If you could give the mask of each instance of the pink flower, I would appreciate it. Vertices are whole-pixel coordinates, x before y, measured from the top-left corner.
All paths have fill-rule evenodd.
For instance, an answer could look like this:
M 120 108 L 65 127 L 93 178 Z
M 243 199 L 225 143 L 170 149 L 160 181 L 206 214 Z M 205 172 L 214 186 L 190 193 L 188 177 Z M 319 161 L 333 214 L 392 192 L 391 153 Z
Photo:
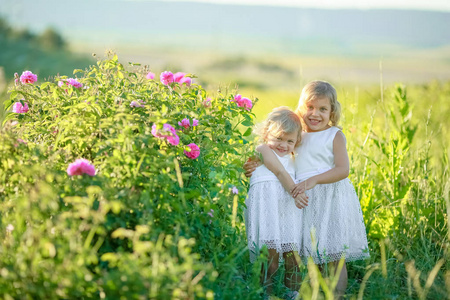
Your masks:
M 211 208 L 210 212 L 206 213 L 212 218 L 214 217 L 214 210 L 212 209 Z
M 37 75 L 33 74 L 31 71 L 24 71 L 20 77 L 20 82 L 21 80 L 22 84 L 30 83 L 32 84 L 37 81 Z
M 23 106 L 21 102 L 17 102 L 15 103 L 14 104 L 12 110 L 15 113 L 24 113 L 28 112 L 29 108 L 27 103 L 25 101 Z
M 68 80 L 67 78 L 67 83 L 71 85 L 76 88 L 81 88 L 83 85 L 79 82 L 78 81 L 78 80 L 73 78 L 69 78 Z
M 146 106 L 142 105 L 138 102 L 134 100 L 133 100 L 130 105 L 130 107 L 134 107 L 135 108 L 140 107 L 144 107 Z
M 184 78 L 180 79 L 179 83 L 182 85 L 183 84 L 187 84 L 185 85 L 190 86 L 192 83 L 192 79 L 189 77 L 183 77 Z
M 166 72 L 161 73 L 160 78 L 161 82 L 165 85 L 169 85 L 169 84 L 174 82 L 174 77 L 173 73 L 169 71 L 164 71 Z
M 239 191 L 236 186 L 232 186 L 234 187 L 231 189 L 231 191 L 233 194 L 238 194 L 239 192 Z
M 166 139 L 170 144 L 175 146 L 179 144 L 179 138 L 177 134 L 176 135 L 176 131 L 169 123 L 168 125 L 167 123 L 163 125 L 163 129 L 159 130 L 158 131 L 157 127 L 155 123 L 152 127 L 152 132 L 151 130 L 152 135 L 158 138 L 162 139 Z
M 235 95 L 234 100 L 230 101 L 233 102 L 239 102 L 241 100 L 242 96 L 240 94 L 236 94 L 238 95 Z
M 68 84 L 63 81 L 58 81 L 58 86 L 61 87 L 65 84 L 67 85 Z
M 185 83 L 188 86 L 190 86 L 192 82 L 192 79 L 188 77 L 185 77 L 186 74 L 182 72 L 178 72 L 174 74 L 174 81 L 180 84 L 181 85 Z
M 187 129 L 188 128 L 190 127 L 190 123 L 189 119 L 185 118 L 180 122 L 178 122 L 178 125 L 183 127 Z
M 17 140 L 18 143 L 14 144 L 15 147 L 17 147 L 21 144 L 28 145 L 26 144 L 28 143 L 23 140 L 19 138 Z
M 199 122 L 198 120 L 194 118 L 192 122 L 192 125 L 193 127 L 198 126 Z
M 211 97 L 210 99 L 209 97 L 205 99 L 202 103 L 205 108 L 208 108 L 212 106 L 211 101 Z
M 150 80 L 150 79 L 154 79 L 155 78 L 155 74 L 151 72 L 149 72 L 146 76 L 146 78 Z
M 179 83 L 180 81 L 186 74 L 182 72 L 178 72 L 174 74 L 173 77 L 175 82 Z
M 238 107 L 242 107 L 246 109 L 246 110 L 250 110 L 252 107 L 252 102 L 249 98 L 243 97 L 242 98 L 236 101 Z
M 67 175 L 72 176 L 86 174 L 90 176 L 95 176 L 96 171 L 95 168 L 88 160 L 84 159 L 77 159 L 76 161 L 70 164 L 69 165 L 67 169 Z
M 188 158 L 195 159 L 200 155 L 200 149 L 195 143 L 191 143 L 186 146 L 190 148 L 190 151 L 183 150 L 185 154 Z

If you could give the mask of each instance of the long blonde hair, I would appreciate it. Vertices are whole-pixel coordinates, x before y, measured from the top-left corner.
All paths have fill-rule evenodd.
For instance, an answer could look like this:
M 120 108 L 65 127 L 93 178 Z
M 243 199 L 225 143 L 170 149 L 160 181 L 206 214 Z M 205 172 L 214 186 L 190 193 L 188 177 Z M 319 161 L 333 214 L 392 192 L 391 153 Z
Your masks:
M 297 141 L 294 147 L 299 147 L 301 140 L 302 127 L 300 117 L 294 112 L 286 106 L 282 106 L 273 109 L 269 114 L 265 121 L 256 128 L 255 133 L 259 135 L 259 143 L 267 143 L 269 133 L 277 137 L 285 133 L 291 133 L 297 131 Z
M 341 106 L 337 99 L 337 93 L 335 89 L 332 85 L 327 82 L 318 80 L 307 83 L 302 90 L 298 105 L 298 106 L 295 112 L 301 117 L 305 113 L 306 105 L 309 102 L 317 98 L 326 97 L 330 102 L 331 107 L 330 118 L 330 122 L 332 126 L 335 126 L 340 128 L 339 124 L 341 113 Z M 301 118 L 303 126 L 304 125 L 303 118 Z

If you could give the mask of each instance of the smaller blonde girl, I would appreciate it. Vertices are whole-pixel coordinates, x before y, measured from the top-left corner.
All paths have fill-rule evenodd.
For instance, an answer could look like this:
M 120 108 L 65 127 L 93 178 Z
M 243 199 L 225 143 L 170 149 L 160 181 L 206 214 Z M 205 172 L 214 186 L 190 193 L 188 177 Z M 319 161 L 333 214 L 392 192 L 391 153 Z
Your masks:
M 293 157 L 294 149 L 300 144 L 302 128 L 300 119 L 293 111 L 286 107 L 278 107 L 273 110 L 257 130 L 261 145 L 257 149 L 262 145 L 268 145 L 284 168 L 286 176 L 282 179 L 276 178 L 281 174 L 274 174 L 264 165 L 257 167 L 250 180 L 250 186 L 246 203 L 247 208 L 245 214 L 246 228 L 251 261 L 254 261 L 261 247 L 266 246 L 269 253 L 267 267 L 262 269 L 261 280 L 266 288 L 266 292 L 270 294 L 272 287 L 272 279 L 278 268 L 280 254 L 285 258 L 285 285 L 292 290 L 298 290 L 299 286 L 298 267 L 299 261 L 298 250 L 301 246 L 301 238 L 299 231 L 302 221 L 302 212 L 299 208 L 305 207 L 307 203 L 304 193 L 300 195 L 295 199 L 287 192 L 294 187 L 295 167 Z

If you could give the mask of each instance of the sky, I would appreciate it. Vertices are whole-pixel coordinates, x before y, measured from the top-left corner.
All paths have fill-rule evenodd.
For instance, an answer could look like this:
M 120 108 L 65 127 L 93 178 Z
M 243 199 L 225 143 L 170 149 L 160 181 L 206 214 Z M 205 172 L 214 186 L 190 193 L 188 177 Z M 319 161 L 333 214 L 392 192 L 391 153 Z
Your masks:
M 224 4 L 260 5 L 286 6 L 319 8 L 336 9 L 380 9 L 384 8 L 395 9 L 433 10 L 436 11 L 450 11 L 450 0 L 161 0 L 167 2 L 174 2 L 178 1 L 189 2 L 198 2 Z M 153 1 L 151 0 L 127 0 L 130 1 Z

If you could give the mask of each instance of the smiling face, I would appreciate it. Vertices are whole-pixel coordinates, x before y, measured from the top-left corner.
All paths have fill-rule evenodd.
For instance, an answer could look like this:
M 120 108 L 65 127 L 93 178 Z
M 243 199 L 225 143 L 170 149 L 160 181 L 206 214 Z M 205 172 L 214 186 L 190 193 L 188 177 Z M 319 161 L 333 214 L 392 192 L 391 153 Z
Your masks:
M 303 120 L 306 126 L 306 132 L 316 132 L 324 130 L 330 127 L 329 123 L 331 114 L 331 105 L 329 99 L 326 97 L 317 97 L 307 102 L 304 108 L 305 112 L 303 114 Z
M 293 131 L 295 132 L 287 133 L 282 133 L 277 136 L 276 136 L 269 132 L 267 138 L 267 145 L 278 155 L 282 157 L 293 152 L 297 141 L 298 135 L 298 131 Z

